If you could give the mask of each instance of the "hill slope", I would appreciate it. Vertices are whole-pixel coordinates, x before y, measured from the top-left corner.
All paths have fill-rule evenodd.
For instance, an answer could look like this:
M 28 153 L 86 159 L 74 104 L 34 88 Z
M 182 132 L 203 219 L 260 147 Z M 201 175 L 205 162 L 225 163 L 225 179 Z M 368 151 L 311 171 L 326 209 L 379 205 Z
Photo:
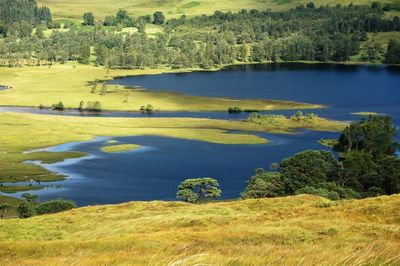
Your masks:
M 163 11 L 167 17 L 177 17 L 183 14 L 190 15 L 199 15 L 212 13 L 216 10 L 225 11 L 238 11 L 242 9 L 255 9 L 264 10 L 268 9 L 277 10 L 286 10 L 302 4 L 310 2 L 309 0 L 232 0 L 228 1 L 224 0 L 111 0 L 38 0 L 39 5 L 47 5 L 52 11 L 56 18 L 64 18 L 81 19 L 84 12 L 94 12 L 97 16 L 102 18 L 106 16 L 114 14 L 120 9 L 127 9 L 131 16 L 138 17 L 136 16 L 151 14 L 158 10 Z M 350 1 L 346 0 L 315 0 L 314 3 L 318 6 L 324 4 L 334 5 L 339 4 L 347 5 L 351 2 L 354 4 L 369 4 L 373 1 L 363 0 L 356 0 Z M 381 1 L 384 3 L 399 2 L 398 0 Z
M 400 195 L 387 196 L 362 200 L 344 201 L 337 204 L 315 196 L 302 195 L 292 197 L 269 199 L 235 201 L 192 205 L 179 202 L 134 202 L 117 205 L 86 207 L 54 215 L 40 216 L 25 220 L 14 219 L 0 221 L 0 261 L 2 265 L 189 265 L 206 263 L 208 265 L 341 265 L 400 265 Z

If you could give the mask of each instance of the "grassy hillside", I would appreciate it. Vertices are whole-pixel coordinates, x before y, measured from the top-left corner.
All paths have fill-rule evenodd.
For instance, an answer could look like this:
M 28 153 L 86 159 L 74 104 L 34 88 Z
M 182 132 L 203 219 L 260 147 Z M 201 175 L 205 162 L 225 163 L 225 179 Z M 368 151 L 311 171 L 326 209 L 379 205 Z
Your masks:
M 126 9 L 132 16 L 136 16 L 151 14 L 158 10 L 163 11 L 167 17 L 176 17 L 185 14 L 190 16 L 195 15 L 208 14 L 212 13 L 216 10 L 225 11 L 238 11 L 242 9 L 255 9 L 264 10 L 268 9 L 277 10 L 286 10 L 305 3 L 311 2 L 307 0 L 233 0 L 229 1 L 223 0 L 111 0 L 39 0 L 38 3 L 50 7 L 55 18 L 81 19 L 83 13 L 90 11 L 95 13 L 98 17 L 102 18 L 108 15 L 116 13 L 120 9 Z M 327 4 L 332 5 L 341 4 L 346 5 L 351 2 L 347 0 L 317 0 L 313 1 L 316 5 Z M 373 1 L 363 0 L 352 0 L 353 4 L 369 4 Z M 387 0 L 382 3 L 398 2 L 398 0 Z
M 387 196 L 362 200 L 345 201 L 336 203 L 314 196 L 302 195 L 283 198 L 223 202 L 194 205 L 177 202 L 135 202 L 118 205 L 86 207 L 59 214 L 40 216 L 24 220 L 14 219 L 0 221 L 0 261 L 2 265 L 268 265 L 400 265 L 400 195 Z

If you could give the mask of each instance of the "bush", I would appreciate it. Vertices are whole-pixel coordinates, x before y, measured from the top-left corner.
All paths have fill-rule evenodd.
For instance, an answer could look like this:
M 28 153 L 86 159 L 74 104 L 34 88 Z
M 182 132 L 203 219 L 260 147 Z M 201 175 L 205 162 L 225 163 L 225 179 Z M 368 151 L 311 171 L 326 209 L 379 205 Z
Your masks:
M 154 111 L 154 107 L 150 104 L 146 105 L 148 106 L 141 106 L 140 111 L 143 113 L 153 113 Z
M 38 215 L 56 213 L 69 210 L 77 207 L 75 203 L 74 202 L 62 199 L 55 199 L 57 200 L 53 200 L 45 202 L 37 206 L 35 210 Z
M 36 215 L 37 214 L 35 209 L 35 205 L 27 201 L 25 201 L 21 203 L 17 209 L 17 212 L 20 218 L 28 218 Z
M 86 105 L 86 110 L 89 111 L 96 112 L 100 112 L 102 111 L 102 107 L 100 102 L 98 101 L 93 101 L 95 102 L 88 101 Z
M 228 112 L 231 113 L 241 113 L 242 112 L 241 108 L 237 107 L 229 107 Z
M 60 101 L 61 102 L 52 105 L 52 109 L 54 110 L 58 110 L 60 111 L 64 110 L 64 106 L 62 102 Z

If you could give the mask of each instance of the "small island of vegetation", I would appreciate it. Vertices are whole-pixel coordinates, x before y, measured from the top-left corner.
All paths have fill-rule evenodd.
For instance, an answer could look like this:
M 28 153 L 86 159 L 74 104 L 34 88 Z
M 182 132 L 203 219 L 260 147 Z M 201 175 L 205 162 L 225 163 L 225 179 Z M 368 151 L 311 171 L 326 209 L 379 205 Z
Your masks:
M 101 151 L 109 153 L 111 153 L 126 152 L 135 150 L 140 148 L 141 147 L 140 145 L 132 144 L 121 144 L 119 145 L 113 145 L 103 146 L 101 149 Z

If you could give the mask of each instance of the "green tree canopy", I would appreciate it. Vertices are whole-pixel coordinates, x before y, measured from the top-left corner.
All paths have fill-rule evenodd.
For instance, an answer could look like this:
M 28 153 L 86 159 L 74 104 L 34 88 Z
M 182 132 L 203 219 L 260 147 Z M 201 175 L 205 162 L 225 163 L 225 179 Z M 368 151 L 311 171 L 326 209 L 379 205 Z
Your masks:
M 95 20 L 94 14 L 92 12 L 88 12 L 83 14 L 83 25 L 92 26 L 94 26 Z
M 241 195 L 242 198 L 259 198 L 272 197 L 283 196 L 285 193 L 285 186 L 280 173 L 274 172 L 268 172 L 261 168 L 255 170 L 255 174 L 250 178 L 244 191 Z
M 362 119 L 358 122 L 354 122 L 349 126 L 344 129 L 338 141 L 338 143 L 335 147 L 336 150 L 342 152 L 349 152 L 353 150 L 357 150 L 367 152 L 371 152 L 375 157 L 384 154 L 389 155 L 393 155 L 398 147 L 398 145 L 394 140 L 397 131 L 392 123 L 391 117 L 385 116 L 371 115 L 366 119 Z
M 153 15 L 153 23 L 157 25 L 161 25 L 164 24 L 165 18 L 165 17 L 161 11 L 156 11 Z
M 331 152 L 325 151 L 307 150 L 285 159 L 280 164 L 281 173 L 283 180 L 286 185 L 286 192 L 289 194 L 293 194 L 298 190 L 307 186 L 318 187 L 321 183 L 333 181 L 338 181 L 342 171 L 342 166 L 336 159 Z
M 219 184 L 217 180 L 209 177 L 203 178 L 193 178 L 184 180 L 178 187 L 177 198 L 185 200 L 186 202 L 195 203 L 201 199 L 208 198 L 215 198 L 220 197 L 222 192 L 219 188 Z
M 62 199 L 55 199 L 57 200 L 53 200 L 42 203 L 37 206 L 35 210 L 38 215 L 48 214 L 52 213 L 56 213 L 72 209 L 77 207 L 75 203 L 74 202 Z
M 400 42 L 394 39 L 390 39 L 389 43 L 388 44 L 386 56 L 385 61 L 388 64 L 400 64 Z

